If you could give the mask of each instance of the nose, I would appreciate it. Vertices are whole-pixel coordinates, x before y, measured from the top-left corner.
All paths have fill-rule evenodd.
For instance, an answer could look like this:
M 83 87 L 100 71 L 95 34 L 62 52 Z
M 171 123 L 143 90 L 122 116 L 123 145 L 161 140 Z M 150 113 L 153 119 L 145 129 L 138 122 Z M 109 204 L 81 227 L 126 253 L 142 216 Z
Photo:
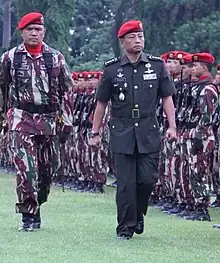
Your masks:
M 140 37 L 138 36 L 135 37 L 135 42 L 138 43 L 142 42 L 141 41 Z
M 36 36 L 37 34 L 37 32 L 34 28 L 31 32 L 31 36 Z

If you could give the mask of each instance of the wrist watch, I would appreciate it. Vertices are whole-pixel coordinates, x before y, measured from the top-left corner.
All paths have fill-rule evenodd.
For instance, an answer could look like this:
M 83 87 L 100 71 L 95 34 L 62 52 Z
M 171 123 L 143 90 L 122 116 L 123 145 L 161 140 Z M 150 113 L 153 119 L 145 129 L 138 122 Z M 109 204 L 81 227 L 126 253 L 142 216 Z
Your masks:
M 88 135 L 90 137 L 88 138 L 93 138 L 100 135 L 98 134 L 100 133 L 96 132 L 90 131 Z

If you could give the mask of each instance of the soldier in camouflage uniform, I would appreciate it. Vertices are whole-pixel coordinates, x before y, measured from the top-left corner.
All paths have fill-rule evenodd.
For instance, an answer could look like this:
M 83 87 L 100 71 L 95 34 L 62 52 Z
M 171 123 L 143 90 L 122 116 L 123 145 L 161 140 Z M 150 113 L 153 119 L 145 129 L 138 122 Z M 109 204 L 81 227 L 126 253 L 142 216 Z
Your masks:
M 216 199 L 215 200 L 211 205 L 211 207 L 220 207 L 220 156 L 219 154 L 220 148 L 219 144 L 220 140 L 220 134 L 219 125 L 220 121 L 219 114 L 220 114 L 219 109 L 216 116 L 217 118 L 217 122 L 215 126 L 215 130 L 216 140 L 215 148 L 213 156 L 213 186 L 214 194 L 216 195 Z M 213 83 L 217 85 L 220 94 L 220 64 L 218 64 L 217 67 L 217 73 L 213 80 Z
M 185 209 L 188 202 L 191 203 L 193 198 L 190 189 L 188 173 L 188 166 L 189 168 L 188 161 L 185 151 L 186 147 L 185 142 L 182 135 L 184 132 L 184 123 L 185 113 L 188 107 L 187 95 L 189 91 L 192 79 L 192 68 L 193 64 L 192 59 L 192 55 L 188 54 L 181 59 L 180 58 L 181 70 L 181 80 L 179 84 L 178 93 L 177 91 L 176 109 L 177 109 L 176 113 L 178 132 L 178 138 L 176 148 L 176 153 L 178 153 L 175 160 L 175 173 L 176 181 L 174 187 L 174 191 L 176 195 L 177 207 L 171 209 L 168 213 L 172 215 L 181 215 Z
M 164 166 L 164 175 L 165 177 L 164 184 L 166 191 L 165 198 L 162 199 L 157 205 L 157 207 L 161 207 L 164 212 L 166 212 L 171 209 L 174 208 L 173 205 L 176 204 L 174 188 L 175 188 L 176 178 L 176 176 L 174 176 L 175 172 L 175 163 L 176 157 L 175 155 L 176 143 L 174 142 L 171 143 L 166 140 L 163 140 L 163 144 Z M 167 67 L 168 68 L 170 73 L 173 77 L 174 82 L 177 89 L 177 93 L 173 98 L 174 104 L 176 104 L 177 98 L 180 94 L 179 89 L 180 91 L 180 71 L 181 69 L 179 60 L 186 54 L 186 52 L 180 51 L 170 51 L 165 55 Z M 163 119 L 164 120 L 163 124 L 166 130 L 167 125 L 167 121 L 165 115 Z
M 25 231 L 32 231 L 40 228 L 41 219 L 40 214 L 40 206 L 47 201 L 50 191 L 51 179 L 56 170 L 58 163 L 57 124 L 58 116 L 62 115 L 62 126 L 60 130 L 60 141 L 64 143 L 72 129 L 72 125 L 68 118 L 67 110 L 69 106 L 67 100 L 62 100 L 66 91 L 73 86 L 73 81 L 67 65 L 63 56 L 60 52 L 51 48 L 43 42 L 45 32 L 43 15 L 39 13 L 29 13 L 20 20 L 18 27 L 21 31 L 21 35 L 23 39 L 23 43 L 3 54 L 1 61 L 1 65 L 0 86 L 4 97 L 4 101 L 11 110 L 11 114 L 8 118 L 8 126 L 11 133 L 12 143 L 13 158 L 17 174 L 17 189 L 18 201 L 16 204 L 16 213 L 22 213 L 22 227 L 18 230 Z
M 198 79 L 197 83 L 192 86 L 191 93 L 191 107 L 187 108 L 188 116 L 186 122 L 186 129 L 183 135 L 186 145 L 189 164 L 189 177 L 193 195 L 196 203 L 192 205 L 190 213 L 183 218 L 190 220 L 211 221 L 210 216 L 208 211 L 208 207 L 210 200 L 209 192 L 207 187 L 208 179 L 211 175 L 210 164 L 212 153 L 214 149 L 215 139 L 213 127 L 213 118 L 217 108 L 218 102 L 218 91 L 215 85 L 211 83 L 211 69 L 214 62 L 214 58 L 211 54 L 205 53 L 197 53 L 192 56 L 193 64 L 193 73 Z

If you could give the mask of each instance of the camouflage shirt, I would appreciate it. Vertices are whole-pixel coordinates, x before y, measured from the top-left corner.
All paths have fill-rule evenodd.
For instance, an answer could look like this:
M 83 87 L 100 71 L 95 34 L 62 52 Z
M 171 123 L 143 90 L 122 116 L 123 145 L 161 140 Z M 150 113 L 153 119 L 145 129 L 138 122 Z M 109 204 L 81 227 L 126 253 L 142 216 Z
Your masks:
M 8 122 L 10 130 L 15 131 L 21 131 L 27 133 L 38 135 L 56 135 L 57 131 L 57 120 L 60 113 L 62 114 L 62 119 L 63 123 L 62 127 L 63 131 L 71 132 L 72 128 L 72 124 L 69 118 L 68 114 L 71 103 L 65 93 L 74 86 L 71 74 L 63 56 L 60 52 L 43 43 L 42 53 L 33 58 L 27 51 L 24 44 L 22 44 L 4 53 L 1 58 L 0 77 L 0 89 L 3 95 L 3 101 L 0 101 L 0 107 L 4 108 L 2 104 L 7 103 L 7 108 L 10 109 L 10 114 L 8 114 Z M 52 66 L 50 76 L 50 81 L 43 54 L 48 53 L 52 54 Z M 15 69 L 14 64 L 14 59 L 17 52 L 22 54 L 21 64 L 18 69 Z M 47 110 L 39 111 L 32 110 L 42 108 L 42 105 Z M 17 105 L 24 105 L 21 107 Z M 62 100 L 60 99 L 62 95 Z

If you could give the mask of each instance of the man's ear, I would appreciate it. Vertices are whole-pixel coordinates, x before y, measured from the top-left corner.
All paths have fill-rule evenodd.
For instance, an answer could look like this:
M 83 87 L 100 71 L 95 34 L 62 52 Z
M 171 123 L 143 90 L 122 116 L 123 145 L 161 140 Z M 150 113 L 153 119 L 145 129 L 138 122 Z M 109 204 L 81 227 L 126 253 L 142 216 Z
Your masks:
M 124 38 L 119 38 L 119 42 L 122 47 L 124 46 Z

